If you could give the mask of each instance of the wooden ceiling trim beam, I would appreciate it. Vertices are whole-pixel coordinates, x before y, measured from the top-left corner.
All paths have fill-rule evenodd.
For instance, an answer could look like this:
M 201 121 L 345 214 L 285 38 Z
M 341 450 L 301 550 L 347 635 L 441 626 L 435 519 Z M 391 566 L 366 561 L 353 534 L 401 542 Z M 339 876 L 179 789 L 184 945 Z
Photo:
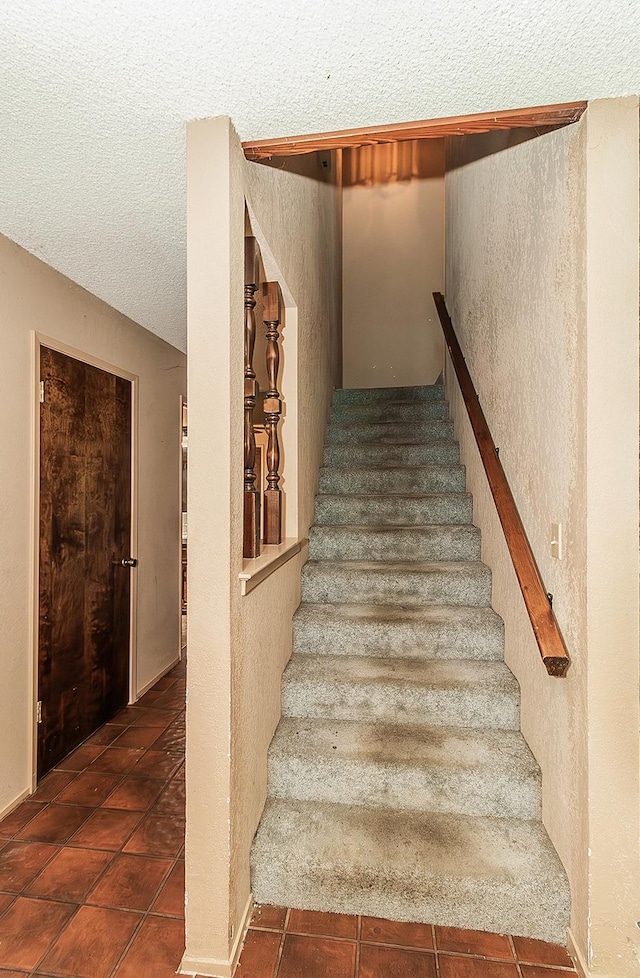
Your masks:
M 275 156 L 286 156 L 386 142 L 392 142 L 423 138 L 434 138 L 516 128 L 559 127 L 578 121 L 587 106 L 585 101 L 544 106 L 419 121 L 288 137 L 242 142 L 246 158 L 254 161 Z

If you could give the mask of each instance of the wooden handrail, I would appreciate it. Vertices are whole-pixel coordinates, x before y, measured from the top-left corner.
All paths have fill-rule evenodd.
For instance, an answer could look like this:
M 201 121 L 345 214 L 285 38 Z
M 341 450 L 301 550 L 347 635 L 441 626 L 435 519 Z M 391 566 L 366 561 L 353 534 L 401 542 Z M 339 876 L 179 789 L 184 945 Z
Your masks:
M 442 294 L 434 291 L 433 296 L 448 348 L 491 490 L 530 620 L 543 661 L 549 675 L 563 678 L 570 664 L 570 658 L 524 528 L 514 499 L 462 352 Z

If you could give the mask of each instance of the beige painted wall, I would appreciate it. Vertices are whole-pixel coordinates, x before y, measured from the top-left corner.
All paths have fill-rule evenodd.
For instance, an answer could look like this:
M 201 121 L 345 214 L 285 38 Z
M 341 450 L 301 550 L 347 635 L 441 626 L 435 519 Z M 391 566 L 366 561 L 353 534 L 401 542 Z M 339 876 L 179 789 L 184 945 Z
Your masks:
M 587 962 L 594 974 L 630 977 L 640 973 L 640 715 L 638 559 L 638 370 L 639 166 L 639 104 L 637 98 L 591 102 L 587 116 L 587 533 L 589 833 L 589 938 Z
M 137 618 L 137 675 L 134 688 L 141 690 L 163 671 L 180 655 L 180 396 L 185 390 L 185 355 L 103 303 L 8 240 L 0 236 L 0 364 L 0 399 L 4 420 L 0 434 L 2 466 L 0 501 L 0 601 L 2 682 L 0 688 L 0 812 L 32 786 L 32 745 L 34 706 L 32 623 L 34 571 L 33 498 L 35 366 L 33 331 L 139 377 L 138 475 Z
M 243 244 L 245 196 L 268 276 L 280 280 L 286 305 L 281 385 L 287 405 L 283 425 L 288 535 L 304 537 L 310 524 L 337 357 L 335 338 L 339 327 L 339 199 L 336 187 L 297 173 L 247 163 L 228 118 L 192 122 L 188 129 L 188 304 L 189 400 L 189 664 L 187 722 L 187 948 L 183 966 L 206 974 L 229 976 L 250 899 L 249 851 L 266 796 L 267 750 L 280 715 L 280 679 L 291 650 L 291 618 L 299 602 L 300 569 L 304 554 L 297 555 L 243 598 L 238 577 L 242 567 L 242 516 Z
M 417 141 L 421 157 L 402 172 L 402 152 L 414 144 L 368 147 L 364 149 L 368 163 L 345 154 L 343 206 L 343 387 L 382 387 L 433 383 L 443 368 L 443 339 L 430 295 L 444 287 L 444 140 Z M 393 151 L 395 157 L 385 165 L 385 158 Z
M 474 505 L 474 520 L 483 532 L 483 558 L 493 569 L 493 605 L 505 620 L 506 660 L 522 687 L 522 730 L 543 770 L 543 820 L 568 872 L 572 893 L 571 940 L 589 973 L 628 978 L 638 973 L 638 915 L 640 791 L 638 779 L 638 219 L 638 103 L 632 99 L 592 103 L 581 123 L 494 154 L 486 137 L 482 159 L 472 138 L 457 140 L 450 145 L 446 183 L 447 303 L 545 583 L 554 596 L 554 608 L 573 661 L 566 680 L 547 677 L 536 646 L 454 376 L 448 364 L 447 387 Z M 566 549 L 562 562 L 550 557 L 550 522 L 562 522 Z

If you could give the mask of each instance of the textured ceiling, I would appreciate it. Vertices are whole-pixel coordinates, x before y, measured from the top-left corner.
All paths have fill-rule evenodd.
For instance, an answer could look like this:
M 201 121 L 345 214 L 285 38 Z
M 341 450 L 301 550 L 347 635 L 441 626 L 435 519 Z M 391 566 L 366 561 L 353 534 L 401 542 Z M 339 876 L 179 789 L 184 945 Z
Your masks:
M 225 0 L 3 0 L 0 13 L 0 231 L 146 327 L 183 349 L 185 340 L 185 120 L 228 113 L 244 140 L 637 93 L 640 89 L 640 4 L 633 0 L 388 0 Z

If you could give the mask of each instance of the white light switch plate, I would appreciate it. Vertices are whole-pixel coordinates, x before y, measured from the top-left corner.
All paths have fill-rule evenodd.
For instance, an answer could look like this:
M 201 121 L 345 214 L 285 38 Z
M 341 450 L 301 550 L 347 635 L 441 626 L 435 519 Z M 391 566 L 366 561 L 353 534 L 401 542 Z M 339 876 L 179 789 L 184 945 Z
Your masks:
M 551 556 L 561 561 L 563 557 L 562 525 L 559 523 L 551 523 L 550 548 Z

